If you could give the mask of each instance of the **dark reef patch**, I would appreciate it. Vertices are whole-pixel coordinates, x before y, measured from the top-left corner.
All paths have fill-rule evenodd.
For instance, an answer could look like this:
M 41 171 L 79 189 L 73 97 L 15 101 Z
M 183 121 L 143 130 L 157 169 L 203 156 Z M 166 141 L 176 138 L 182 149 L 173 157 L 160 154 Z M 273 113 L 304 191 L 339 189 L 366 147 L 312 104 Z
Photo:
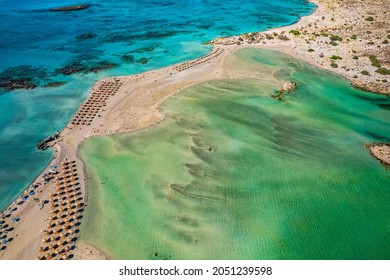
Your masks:
M 76 39 L 79 40 L 84 40 L 91 39 L 97 37 L 97 35 L 96 34 L 86 33 L 88 34 L 83 34 L 75 36 Z
M 135 61 L 135 60 L 134 56 L 126 54 L 121 56 L 122 61 L 126 62 L 127 63 L 134 63 Z
M 69 64 L 61 68 L 56 70 L 57 74 L 69 75 L 77 73 L 81 73 L 85 74 L 90 73 L 99 73 L 97 72 L 108 70 L 117 67 L 117 64 L 105 61 L 103 61 L 92 63 L 89 62 L 88 64 L 79 62 L 80 61 L 76 61 Z
M 66 82 L 60 81 L 52 81 L 54 82 L 49 82 L 44 85 L 43 87 L 48 88 L 59 87 L 65 84 L 66 84 Z
M 37 87 L 38 85 L 34 83 L 33 83 L 28 79 L 21 78 L 17 79 L 4 79 L 6 80 L 0 79 L 0 88 L 7 90 L 5 91 L 10 91 L 18 89 L 33 89 Z
M 48 77 L 48 73 L 47 69 L 43 68 L 37 68 L 27 65 L 20 65 L 22 66 L 11 67 L 4 70 L 0 73 L 0 88 L 1 88 L 7 91 L 10 91 L 18 89 L 31 89 L 35 88 L 39 86 L 39 80 L 44 79 Z

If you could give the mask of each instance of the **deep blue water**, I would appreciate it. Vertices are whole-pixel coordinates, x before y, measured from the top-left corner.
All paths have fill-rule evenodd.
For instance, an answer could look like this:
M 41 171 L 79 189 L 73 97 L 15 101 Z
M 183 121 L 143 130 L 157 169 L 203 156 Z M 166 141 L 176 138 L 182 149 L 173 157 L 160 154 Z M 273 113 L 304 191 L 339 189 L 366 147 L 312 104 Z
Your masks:
M 194 58 L 206 54 L 211 47 L 202 43 L 216 37 L 232 35 L 271 28 L 294 23 L 302 16 L 312 13 L 316 6 L 303 0 L 258 0 L 254 1 L 232 0 L 228 1 L 210 0 L 184 0 L 180 1 L 166 0 L 126 0 L 88 1 L 91 6 L 84 10 L 68 12 L 49 12 L 50 8 L 84 3 L 75 1 L 39 1 L 35 0 L 23 1 L 0 0 L 0 78 L 26 78 L 39 86 L 32 90 L 0 91 L 0 210 L 4 209 L 35 177 L 48 163 L 52 155 L 52 151 L 38 152 L 34 146 L 46 136 L 62 129 L 86 96 L 90 87 L 96 79 L 107 76 L 137 73 Z M 57 70 L 70 65 L 80 67 L 85 71 L 70 75 L 63 75 Z M 88 74 L 87 68 L 115 65 L 111 70 Z M 49 82 L 67 82 L 63 86 L 52 88 L 41 87 Z

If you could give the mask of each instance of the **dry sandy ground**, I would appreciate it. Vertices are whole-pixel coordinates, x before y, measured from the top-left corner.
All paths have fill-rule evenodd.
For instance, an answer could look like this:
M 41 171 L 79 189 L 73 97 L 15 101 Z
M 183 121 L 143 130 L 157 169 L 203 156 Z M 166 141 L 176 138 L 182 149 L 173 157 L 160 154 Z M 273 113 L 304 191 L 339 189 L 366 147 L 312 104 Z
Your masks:
M 79 144 L 91 135 L 103 135 L 125 133 L 145 128 L 160 122 L 165 117 L 158 110 L 161 103 L 167 98 L 179 91 L 197 83 L 229 76 L 224 67 L 224 59 L 235 50 L 248 46 L 278 50 L 318 66 L 335 71 L 349 78 L 354 84 L 376 92 L 390 94 L 389 83 L 383 81 L 385 77 L 375 72 L 376 67 L 372 66 L 368 56 L 371 52 L 375 54 L 382 65 L 389 68 L 389 48 L 381 43 L 390 31 L 377 26 L 388 26 L 389 22 L 385 22 L 385 11 L 390 11 L 388 1 L 370 1 L 369 5 L 357 0 L 314 0 L 320 6 L 314 14 L 304 18 L 295 25 L 269 31 L 213 40 L 215 47 L 223 49 L 222 53 L 206 61 L 196 60 L 197 65 L 179 72 L 176 65 L 132 76 L 116 77 L 117 81 L 123 83 L 118 92 L 107 101 L 107 105 L 92 122 L 90 126 L 78 127 L 70 123 L 61 133 L 61 137 L 54 146 L 56 153 L 50 165 L 60 166 L 65 159 L 75 160 L 79 171 L 80 183 L 85 205 L 88 206 L 87 181 L 84 164 L 77 155 Z M 2 214 L 11 216 L 4 218 L 5 223 L 15 228 L 7 234 L 13 240 L 7 244 L 5 250 L 0 251 L 0 259 L 35 259 L 42 244 L 43 230 L 47 228 L 51 207 L 47 204 L 41 209 L 35 198 L 41 201 L 48 200 L 55 189 L 54 182 L 43 183 L 41 176 L 48 171 L 49 166 L 25 192 L 30 192 L 36 183 L 42 184 L 36 189 L 36 193 L 20 206 L 16 204 L 22 200 L 23 194 Z M 75 259 L 105 259 L 105 255 L 93 246 L 76 242 L 76 249 L 72 251 Z M 389 146 L 371 146 L 371 153 L 383 162 L 389 163 Z M 336 40 L 337 46 L 330 45 L 329 34 L 342 37 L 342 41 Z M 111 79 L 97 81 L 90 93 L 92 93 L 104 83 L 112 81 Z M 338 68 L 331 68 L 331 55 L 343 57 L 333 61 L 338 64 Z M 296 36 L 288 32 L 292 29 L 299 30 L 302 35 Z M 366 15 L 373 15 L 374 21 L 365 20 Z M 367 69 L 371 76 L 361 74 L 362 69 Z M 14 223 L 10 222 L 14 217 L 19 217 L 21 221 Z M 348 39 L 352 34 L 357 34 L 357 40 Z M 374 41 L 374 45 L 367 44 L 368 40 Z M 189 64 L 179 64 L 184 68 Z M 328 37 L 323 34 L 327 31 Z M 351 57 L 358 56 L 357 60 Z M 16 207 L 15 211 L 8 213 Z

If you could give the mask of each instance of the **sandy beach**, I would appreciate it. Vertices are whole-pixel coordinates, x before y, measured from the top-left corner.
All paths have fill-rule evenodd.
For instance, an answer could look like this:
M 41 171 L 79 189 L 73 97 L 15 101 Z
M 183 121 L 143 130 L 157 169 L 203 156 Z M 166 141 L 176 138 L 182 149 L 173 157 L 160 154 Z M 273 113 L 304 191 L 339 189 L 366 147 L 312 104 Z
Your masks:
M 390 11 L 390 5 L 387 1 L 376 0 L 369 4 L 360 1 L 314 0 L 319 7 L 312 15 L 302 18 L 297 24 L 268 31 L 212 40 L 214 47 L 209 55 L 190 61 L 135 75 L 115 77 L 96 81 L 89 95 L 76 114 L 69 122 L 53 145 L 55 152 L 53 159 L 48 166 L 14 203 L 1 214 L 1 225 L 13 242 L 8 242 L 0 252 L 0 259 L 104 259 L 109 258 L 97 248 L 87 244 L 80 244 L 77 240 L 84 207 L 88 207 L 87 178 L 84 163 L 79 159 L 78 148 L 81 142 L 94 135 L 106 135 L 126 133 L 147 128 L 162 121 L 165 116 L 158 111 L 161 103 L 175 93 L 198 83 L 223 78 L 234 78 L 224 64 L 225 58 L 237 50 L 248 47 L 263 48 L 279 51 L 319 67 L 333 71 L 346 77 L 356 87 L 377 93 L 390 95 L 390 84 L 385 76 L 376 71 L 383 68 L 390 69 L 390 46 L 385 43 L 390 27 L 384 11 Z M 373 155 L 386 164 L 390 163 L 388 147 L 380 144 L 370 148 Z M 299 35 L 291 34 L 291 30 L 299 31 Z M 331 35 L 338 36 L 335 40 L 331 40 Z M 350 39 L 355 34 L 358 39 Z M 373 20 L 365 20 L 371 16 Z M 374 56 L 378 63 L 374 63 Z

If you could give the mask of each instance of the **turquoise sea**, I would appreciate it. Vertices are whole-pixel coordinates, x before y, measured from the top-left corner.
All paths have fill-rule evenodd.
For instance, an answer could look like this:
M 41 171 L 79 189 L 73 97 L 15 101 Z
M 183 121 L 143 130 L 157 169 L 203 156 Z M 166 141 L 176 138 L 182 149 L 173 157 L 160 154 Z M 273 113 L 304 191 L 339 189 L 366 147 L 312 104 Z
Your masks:
M 165 0 L 126 0 L 88 1 L 90 7 L 84 10 L 69 12 L 51 12 L 47 10 L 55 7 L 80 4 L 80 2 L 51 0 L 47 1 L 27 0 L 18 1 L 0 0 L 0 85 L 4 80 L 15 79 L 22 79 L 39 87 L 32 90 L 0 91 L 0 210 L 2 210 L 21 193 L 50 160 L 53 151 L 40 152 L 35 149 L 35 145 L 44 138 L 62 129 L 87 95 L 89 89 L 95 80 L 102 77 L 137 73 L 197 57 L 206 54 L 210 48 L 202 43 L 217 37 L 231 35 L 286 25 L 296 22 L 300 16 L 310 14 L 315 9 L 314 5 L 303 0 L 249 1 L 185 0 L 181 1 Z M 42 87 L 53 82 L 64 82 L 62 86 L 52 88 Z M 66 69 L 77 73 L 70 75 L 63 74 Z M 111 68 L 97 73 L 92 70 Z
M 244 48 L 225 60 L 229 76 L 238 78 L 212 81 L 195 85 L 176 94 L 164 102 L 161 109 L 167 117 L 162 123 L 145 130 L 125 135 L 93 137 L 82 143 L 81 156 L 87 163 L 89 199 L 80 235 L 81 241 L 92 244 L 103 250 L 109 258 L 120 259 L 370 259 L 390 259 L 390 170 L 372 157 L 364 145 L 378 141 L 390 141 L 390 98 L 357 90 L 341 77 L 276 52 Z M 271 97 L 284 81 L 295 81 L 299 87 L 280 101 Z

